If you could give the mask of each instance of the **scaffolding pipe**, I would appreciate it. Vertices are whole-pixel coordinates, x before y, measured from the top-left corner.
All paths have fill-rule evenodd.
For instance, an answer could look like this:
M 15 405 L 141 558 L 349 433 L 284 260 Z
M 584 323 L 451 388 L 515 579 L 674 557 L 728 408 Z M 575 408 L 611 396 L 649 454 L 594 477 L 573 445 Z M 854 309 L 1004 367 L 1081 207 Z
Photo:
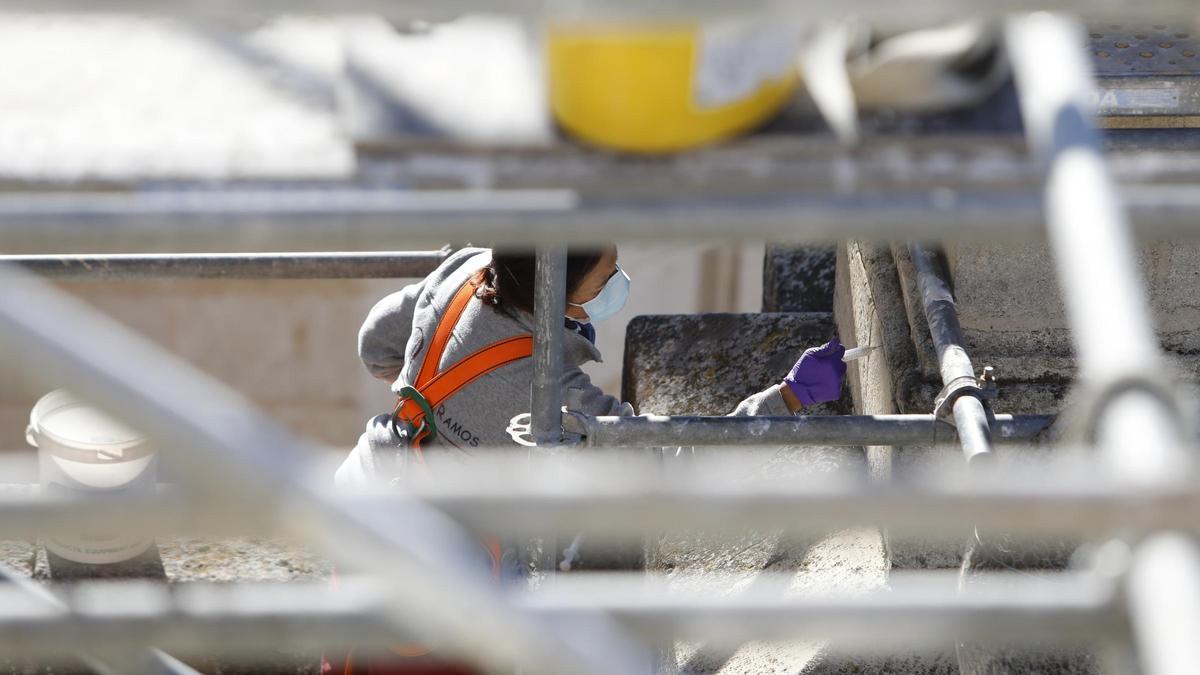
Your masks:
M 964 342 L 955 301 L 947 283 L 938 269 L 935 254 L 922 245 L 914 242 L 910 246 L 910 252 L 917 274 L 922 303 L 937 354 L 945 392 L 953 392 L 959 387 L 952 404 L 952 413 L 961 449 L 969 465 L 991 457 L 992 452 L 991 433 L 989 425 L 989 412 L 980 398 L 973 365 L 963 346 Z
M 448 477 L 452 484 L 435 486 L 414 495 L 346 497 L 335 500 L 342 510 L 373 513 L 390 522 L 417 521 L 431 505 L 473 531 L 521 531 L 532 534 L 556 529 L 622 536 L 693 528 L 743 531 L 748 528 L 787 527 L 792 531 L 817 533 L 864 525 L 892 528 L 924 535 L 945 535 L 977 522 L 979 526 L 1020 536 L 1048 535 L 1096 538 L 1117 532 L 1144 533 L 1165 529 L 1200 532 L 1200 490 L 1187 485 L 1142 488 L 1077 466 L 997 473 L 988 480 L 933 480 L 924 485 L 863 485 L 859 475 L 788 476 L 786 480 L 728 481 L 730 475 L 744 476 L 762 463 L 695 466 L 685 475 L 649 476 L 619 462 L 607 465 L 575 462 L 546 471 L 527 471 L 523 457 L 507 467 L 487 464 L 468 476 Z M 215 503 L 178 490 L 153 496 L 113 495 L 68 499 L 43 495 L 22 486 L 3 485 L 0 490 L 11 496 L 0 501 L 0 540 L 19 540 L 50 532 L 95 528 L 121 521 L 130 531 L 154 536 L 165 532 L 234 535 L 279 533 L 270 498 L 244 499 L 232 494 Z
M 155 675 L 200 675 L 199 672 L 156 648 L 148 648 L 142 655 L 129 658 L 131 652 L 143 651 L 126 645 L 115 649 L 111 643 L 100 647 L 104 654 L 120 654 L 121 658 L 116 661 L 123 666 L 119 668 L 94 655 L 89 654 L 73 643 L 65 643 L 73 646 L 68 651 L 97 675 L 132 675 L 131 670 L 136 671 L 144 663 L 147 667 L 140 670 L 150 670 Z M 44 586 L 0 563 L 0 587 L 7 592 L 15 590 L 22 594 L 24 602 L 40 604 L 45 608 L 65 613 L 69 610 L 63 599 Z M 64 651 L 60 650 L 54 656 L 61 656 Z
M 533 439 L 538 446 L 555 446 L 562 442 L 562 401 L 561 386 L 564 352 L 564 315 L 566 307 L 566 277 L 567 251 L 565 246 L 545 246 L 536 248 L 536 270 L 534 304 L 535 314 L 534 327 L 533 381 L 531 392 L 531 423 Z
M 49 387 L 66 386 L 155 440 L 169 462 L 189 481 L 188 489 L 210 499 L 250 501 L 293 535 L 315 543 L 345 569 L 373 571 L 394 582 L 379 589 L 392 600 L 389 618 L 398 632 L 415 629 L 457 655 L 485 667 L 513 668 L 519 665 L 538 673 L 577 672 L 585 673 L 643 672 L 643 657 L 628 638 L 598 618 L 586 643 L 564 634 L 559 627 L 542 624 L 509 605 L 478 567 L 478 539 L 426 504 L 411 499 L 401 520 L 338 503 L 325 484 L 308 480 L 306 459 L 315 451 L 255 409 L 249 401 L 148 341 L 29 274 L 10 267 L 0 269 L 0 344 L 6 354 L 22 356 L 15 364 L 34 382 Z
M 1200 553 L 1194 540 L 1177 533 L 1156 535 L 1141 543 L 1135 552 L 1132 566 L 1127 579 L 1128 603 L 1136 646 L 1145 672 L 1160 675 L 1185 675 L 1193 672 L 1200 660 L 1200 611 Z
M 427 276 L 447 258 L 450 248 L 434 251 L 348 252 L 299 253 L 295 252 L 243 253 L 182 253 L 14 255 L 0 256 L 0 263 L 14 263 L 40 275 L 57 279 L 112 280 L 173 278 L 210 279 L 345 279 L 368 278 L 415 278 Z
M 509 14 L 536 20 L 556 17 L 555 8 L 572 18 L 621 16 L 629 19 L 674 20 L 723 19 L 735 12 L 726 2 L 671 0 L 650 5 L 632 0 L 604 0 L 586 5 L 587 9 L 535 0 L 408 0 L 400 4 L 386 0 L 261 0 L 248 4 L 234 0 L 173 0 L 163 3 L 150 0 L 5 0 L 2 5 L 7 11 L 114 12 L 234 20 L 237 26 L 291 13 L 318 15 L 372 14 L 398 22 L 447 20 L 469 13 Z M 1025 0 L 925 0 L 919 3 L 880 3 L 873 0 L 847 0 L 832 6 L 825 3 L 780 4 L 769 0 L 751 0 L 737 5 L 737 15 L 765 11 L 776 22 L 796 21 L 805 26 L 818 22 L 841 21 L 849 17 L 864 19 L 893 31 L 967 19 L 994 18 L 1010 12 L 1045 6 L 1044 2 Z M 1195 6 L 1188 0 L 1144 0 L 1134 12 L 1127 3 L 1113 0 L 1060 0 L 1054 4 L 1063 11 L 1073 11 L 1110 21 L 1135 20 L 1187 21 L 1196 17 Z
M 1031 190 L 997 196 L 959 189 L 950 198 L 935 189 L 912 194 L 760 195 L 751 202 L 741 198 L 687 194 L 631 198 L 583 196 L 571 189 L 525 190 L 377 190 L 333 188 L 268 191 L 226 190 L 186 190 L 93 194 L 0 193 L 0 232 L 9 251 L 68 247 L 86 251 L 129 250 L 270 250 L 285 246 L 294 250 L 371 250 L 440 245 L 447 241 L 489 241 L 501 244 L 595 243 L 597 231 L 607 239 L 632 242 L 767 241 L 829 241 L 852 238 L 885 240 L 900 237 L 937 240 L 950 238 L 1001 241 L 1037 239 L 1045 236 L 1042 197 Z M 1142 235 L 1149 237 L 1199 237 L 1200 200 L 1190 186 L 1132 186 L 1123 193 Z
M 1119 634 L 1122 627 L 1113 582 L 1067 573 L 1053 583 L 1054 595 L 1047 594 L 1048 582 L 1034 579 L 1006 580 L 1003 593 L 955 595 L 953 583 L 930 584 L 925 580 L 893 580 L 888 589 L 852 596 L 786 596 L 775 589 L 791 579 L 765 578 L 761 587 L 730 596 L 685 587 L 670 589 L 668 580 L 637 574 L 613 574 L 604 579 L 572 581 L 568 575 L 535 593 L 514 592 L 511 602 L 546 623 L 579 626 L 598 613 L 609 615 L 648 642 L 684 638 L 730 644 L 759 639 L 828 639 L 877 651 L 936 649 L 957 638 L 990 641 L 1001 635 L 1016 643 L 1076 643 Z M 268 644 L 272 650 L 309 652 L 313 644 L 387 646 L 398 638 L 386 619 L 386 599 L 379 596 L 377 578 L 350 577 L 333 593 L 326 584 L 299 581 L 288 584 L 246 583 L 235 587 L 195 583 L 167 587 L 140 582 L 79 583 L 70 610 L 49 611 L 1 588 L 0 653 L 61 658 L 64 643 L 80 648 L 136 649 L 159 643 L 180 654 L 218 653 L 228 657 L 255 656 Z
M 586 444 L 593 447 L 628 448 L 687 446 L 858 446 L 921 445 L 955 441 L 956 427 L 936 419 L 932 414 L 887 415 L 794 416 L 790 417 L 680 416 L 591 417 L 571 412 L 567 421 L 578 420 L 578 428 L 586 435 Z M 992 430 L 997 441 L 1029 444 L 1051 425 L 1055 418 L 1048 415 L 996 415 Z
M 1179 480 L 1193 469 L 1189 454 L 1183 451 L 1183 432 L 1163 377 L 1164 369 L 1147 302 L 1147 294 L 1136 264 L 1137 252 L 1119 197 L 1117 187 L 1106 168 L 1098 135 L 1089 121 L 1094 81 L 1080 45 L 1085 32 L 1075 21 L 1058 15 L 1040 13 L 1010 21 L 1006 34 L 1020 96 L 1020 103 L 1030 150 L 1047 165 L 1046 224 L 1076 348 L 1080 382 L 1091 409 L 1085 411 L 1094 422 L 1101 458 L 1116 473 L 1134 481 Z
M 1029 146 L 1047 164 L 1046 213 L 1048 233 L 1076 347 L 1080 385 L 1100 457 L 1107 470 L 1133 485 L 1154 485 L 1169 482 L 1191 483 L 1196 469 L 1166 378 L 1136 259 L 1134 241 L 1115 184 L 1104 163 L 1099 138 L 1089 121 L 1092 109 L 1090 97 L 1095 85 L 1080 47 L 1083 27 L 1063 16 L 1041 13 L 1009 21 L 1006 32 Z M 1140 658 L 1148 673 L 1159 675 L 1188 672 L 1200 659 L 1195 633 L 1200 630 L 1200 557 L 1193 544 L 1168 535 L 1147 542 L 1131 577 L 1129 605 Z

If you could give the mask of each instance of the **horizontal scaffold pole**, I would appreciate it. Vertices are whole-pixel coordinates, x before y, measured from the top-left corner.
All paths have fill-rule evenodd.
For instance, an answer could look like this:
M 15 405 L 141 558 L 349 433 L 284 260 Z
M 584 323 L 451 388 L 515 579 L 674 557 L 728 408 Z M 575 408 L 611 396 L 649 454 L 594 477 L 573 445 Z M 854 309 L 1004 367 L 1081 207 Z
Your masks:
M 219 189 L 105 193 L 0 192 L 0 241 L 9 252 L 30 252 L 66 248 L 91 252 L 174 250 L 370 250 L 439 246 L 448 241 L 486 241 L 508 244 L 597 243 L 597 239 L 629 242 L 670 241 L 828 241 L 852 238 L 968 239 L 1011 242 L 1045 237 L 1042 193 L 1033 189 L 1004 192 L 924 190 L 893 194 L 712 196 L 685 194 L 625 198 L 584 194 L 573 189 L 418 190 L 330 188 L 262 191 Z M 1122 190 L 1138 233 L 1145 237 L 1200 237 L 1200 197 L 1188 186 L 1155 185 Z
M 659 446 L 784 446 L 811 445 L 844 446 L 922 445 L 957 442 L 957 431 L 953 425 L 936 419 L 933 414 L 907 414 L 901 415 L 794 416 L 790 417 L 682 416 L 598 417 L 576 416 L 590 446 L 628 448 Z M 1055 418 L 1049 415 L 996 415 L 992 433 L 997 442 L 1030 443 L 1051 425 Z
M 364 278 L 413 278 L 426 276 L 447 258 L 449 249 L 432 251 L 342 252 L 301 253 L 291 252 L 239 253 L 160 253 L 20 255 L 0 256 L 0 263 L 14 263 L 40 275 L 63 279 L 110 279 L 114 280 L 170 278 L 215 279 L 341 279 Z

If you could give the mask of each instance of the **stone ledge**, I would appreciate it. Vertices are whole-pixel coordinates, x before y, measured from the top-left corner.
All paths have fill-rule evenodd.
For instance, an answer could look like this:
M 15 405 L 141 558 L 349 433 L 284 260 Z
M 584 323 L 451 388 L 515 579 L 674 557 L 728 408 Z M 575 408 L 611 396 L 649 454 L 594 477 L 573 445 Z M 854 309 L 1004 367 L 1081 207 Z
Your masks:
M 693 415 L 722 415 L 733 411 L 741 400 L 782 380 L 806 348 L 820 345 L 836 335 L 832 315 L 827 313 L 778 313 L 756 314 L 715 313 L 694 315 L 647 315 L 634 318 L 627 327 L 622 397 L 642 413 Z M 814 406 L 809 414 L 844 414 L 849 411 L 848 396 L 838 403 Z

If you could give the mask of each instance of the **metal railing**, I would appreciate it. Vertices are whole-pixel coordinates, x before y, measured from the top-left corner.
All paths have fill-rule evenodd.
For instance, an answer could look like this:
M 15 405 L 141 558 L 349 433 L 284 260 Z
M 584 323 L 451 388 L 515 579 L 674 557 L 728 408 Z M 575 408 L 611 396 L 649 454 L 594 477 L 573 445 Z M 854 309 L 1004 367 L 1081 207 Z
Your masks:
M 448 256 L 449 248 L 436 251 L 287 253 L 240 253 L 106 254 L 14 255 L 0 256 L 0 262 L 18 265 L 39 275 L 61 279 L 142 279 L 165 278 L 222 279 L 336 279 L 359 278 L 406 278 L 423 277 L 435 270 Z
M 1046 196 L 1009 203 L 984 198 L 893 200 L 771 198 L 753 205 L 732 198 L 650 203 L 587 203 L 566 191 L 435 194 L 177 194 L 0 198 L 1 235 L 20 241 L 84 242 L 142 236 L 162 240 L 164 221 L 179 225 L 172 241 L 301 242 L 306 245 L 490 239 L 538 244 L 532 427 L 541 450 L 564 444 L 563 426 L 602 448 L 671 445 L 885 445 L 957 439 L 968 459 L 995 453 L 993 443 L 1035 440 L 1048 417 L 993 415 L 979 399 L 950 296 L 925 247 L 911 247 L 946 386 L 967 383 L 947 414 L 813 418 L 592 417 L 561 413 L 562 308 L 565 304 L 565 242 L 614 239 L 909 237 L 913 239 L 1036 236 L 1046 222 L 1074 330 L 1088 416 L 1084 441 L 1095 445 L 1101 471 L 1066 471 L 1018 480 L 991 466 L 923 487 L 840 484 L 738 486 L 693 476 L 681 482 L 598 470 L 569 480 L 547 475 L 579 457 L 550 451 L 505 482 L 492 479 L 354 499 L 334 496 L 310 474 L 314 450 L 260 413 L 244 398 L 26 272 L 120 278 L 167 275 L 215 277 L 222 266 L 248 278 L 350 274 L 408 276 L 440 261 L 442 252 L 341 257 L 292 255 L 10 258 L 0 269 L 0 344 L 32 381 L 47 387 L 68 386 L 153 437 L 187 482 L 165 495 L 78 500 L 6 492 L 0 503 L 0 531 L 14 536 L 116 518 L 148 531 L 181 528 L 271 529 L 313 544 L 353 575 L 338 596 L 303 587 L 219 589 L 81 585 L 56 605 L 21 587 L 0 587 L 0 651 L 55 656 L 65 641 L 82 652 L 147 649 L 252 651 L 266 635 L 276 644 L 311 645 L 314 639 L 382 645 L 400 638 L 437 641 L 448 653 L 482 666 L 545 673 L 636 673 L 650 670 L 647 642 L 691 634 L 735 640 L 803 635 L 876 641 L 888 632 L 899 649 L 956 640 L 1123 641 L 1128 618 L 1145 668 L 1154 673 L 1183 672 L 1200 658 L 1193 635 L 1200 622 L 1200 555 L 1193 541 L 1164 531 L 1197 532 L 1200 506 L 1192 449 L 1165 378 L 1134 262 L 1132 230 L 1086 118 L 1087 70 L 1075 51 L 1078 29 L 1060 16 L 1036 15 L 1011 20 L 1008 31 L 1030 146 L 1046 164 Z M 975 527 L 1037 535 L 1130 539 L 1135 545 L 1128 559 L 1106 558 L 1088 575 L 1069 575 L 1051 590 L 1027 578 L 1010 583 L 1000 598 L 919 587 L 859 598 L 782 599 L 776 595 L 719 601 L 711 595 L 678 596 L 648 591 L 645 578 L 626 575 L 592 588 L 564 577 L 531 595 L 496 587 L 475 570 L 475 532 L 517 529 L 526 533 L 581 530 L 617 538 L 677 527 L 779 527 L 820 531 L 863 524 L 937 535 Z M 1196 199 L 1180 189 L 1131 206 L 1149 224 L 1196 237 Z M 234 212 L 240 222 L 204 220 Z

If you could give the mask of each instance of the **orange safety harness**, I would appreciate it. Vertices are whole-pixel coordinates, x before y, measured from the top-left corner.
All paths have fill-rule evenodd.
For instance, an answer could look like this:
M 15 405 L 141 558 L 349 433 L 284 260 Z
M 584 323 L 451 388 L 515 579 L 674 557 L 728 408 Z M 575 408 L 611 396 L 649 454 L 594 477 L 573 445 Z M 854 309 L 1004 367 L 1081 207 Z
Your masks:
M 423 466 L 424 458 L 420 448 L 422 442 L 436 438 L 435 410 L 446 400 L 479 378 L 505 365 L 532 356 L 533 340 L 531 335 L 525 334 L 498 341 L 471 354 L 441 372 L 437 370 L 453 330 L 474 294 L 474 288 L 468 280 L 456 293 L 439 322 L 414 385 L 402 388 L 393 415 L 394 423 L 408 423 L 414 431 L 411 446 L 417 459 Z
M 438 368 L 453 330 L 474 294 L 474 287 L 468 279 L 456 293 L 439 321 L 414 385 L 402 388 L 393 414 L 393 425 L 407 425 L 411 431 L 409 445 L 420 465 L 426 466 L 420 444 L 436 438 L 435 410 L 448 399 L 479 378 L 501 367 L 532 355 L 533 340 L 531 335 L 525 334 L 498 341 L 471 354 L 439 373 Z M 459 666 L 422 663 L 403 665 L 395 663 L 356 663 L 352 651 L 340 665 L 323 661 L 322 673 L 342 675 L 398 675 L 470 673 Z M 492 562 L 492 578 L 498 582 L 500 576 L 501 546 L 496 537 L 485 537 L 483 541 Z M 432 649 L 417 645 L 396 645 L 389 650 L 401 657 L 420 657 L 428 654 Z

